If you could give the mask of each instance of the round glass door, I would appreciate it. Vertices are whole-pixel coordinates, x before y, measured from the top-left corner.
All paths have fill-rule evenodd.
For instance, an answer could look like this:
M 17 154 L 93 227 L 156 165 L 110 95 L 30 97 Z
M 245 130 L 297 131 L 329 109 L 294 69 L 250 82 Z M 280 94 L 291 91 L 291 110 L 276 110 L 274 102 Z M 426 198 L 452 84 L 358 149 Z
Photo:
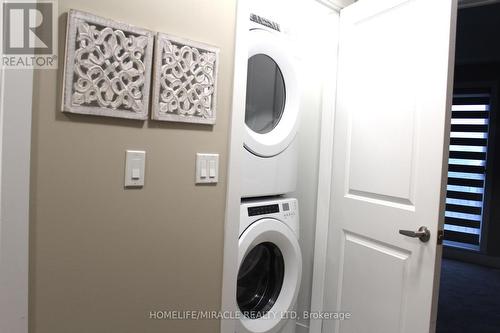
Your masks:
M 282 72 L 276 62 L 270 57 L 264 54 L 257 54 L 252 56 L 248 60 L 245 123 L 253 131 L 260 134 L 266 134 L 273 130 L 277 125 L 282 117 L 286 99 L 285 84 Z
M 283 284 L 285 265 L 282 252 L 276 245 L 270 242 L 263 242 L 254 247 L 246 256 L 240 266 L 237 281 L 237 302 L 240 310 L 247 318 L 254 319 L 260 318 L 264 315 L 272 308 L 279 296 Z

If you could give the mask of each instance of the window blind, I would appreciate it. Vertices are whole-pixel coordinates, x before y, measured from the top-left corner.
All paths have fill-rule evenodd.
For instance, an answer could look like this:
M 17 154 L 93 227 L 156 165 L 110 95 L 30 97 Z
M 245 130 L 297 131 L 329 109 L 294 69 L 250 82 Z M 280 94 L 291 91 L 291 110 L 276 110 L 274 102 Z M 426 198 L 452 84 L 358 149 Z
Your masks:
M 478 250 L 480 245 L 484 202 L 489 125 L 491 97 L 487 90 L 482 91 L 477 90 L 455 90 L 453 98 L 450 140 L 450 147 L 445 219 L 445 244 L 455 246 Z

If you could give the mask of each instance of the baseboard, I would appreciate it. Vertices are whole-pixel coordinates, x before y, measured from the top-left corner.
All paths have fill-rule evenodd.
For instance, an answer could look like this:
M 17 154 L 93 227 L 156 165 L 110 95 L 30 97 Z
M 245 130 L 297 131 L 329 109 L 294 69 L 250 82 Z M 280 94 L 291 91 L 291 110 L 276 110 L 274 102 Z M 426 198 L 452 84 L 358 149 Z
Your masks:
M 307 325 L 297 322 L 296 323 L 296 333 L 309 333 L 309 327 Z
M 489 256 L 479 253 L 464 249 L 448 247 L 443 247 L 443 258 L 456 260 L 474 264 L 495 268 L 500 268 L 500 257 L 495 257 Z

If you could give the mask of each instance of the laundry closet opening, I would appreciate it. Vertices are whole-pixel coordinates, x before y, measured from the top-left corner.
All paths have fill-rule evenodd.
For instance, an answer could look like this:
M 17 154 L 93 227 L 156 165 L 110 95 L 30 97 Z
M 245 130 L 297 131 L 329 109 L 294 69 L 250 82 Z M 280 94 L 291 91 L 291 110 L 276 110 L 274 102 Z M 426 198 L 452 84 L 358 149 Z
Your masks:
M 315 225 L 323 106 L 323 94 L 327 80 L 335 80 L 336 59 L 322 71 L 310 70 L 310 65 L 316 61 L 316 53 L 298 45 L 321 45 L 325 52 L 334 56 L 337 51 L 338 11 L 318 1 L 299 1 L 291 3 L 283 0 L 267 1 L 239 1 L 237 42 L 239 46 L 237 51 L 234 90 L 232 131 L 225 246 L 225 271 L 227 284 L 223 287 L 223 309 L 242 312 L 241 318 L 232 322 L 222 321 L 222 332 L 250 333 L 255 332 L 303 333 L 309 331 L 309 319 L 301 314 L 311 311 L 311 303 Z M 330 116 L 333 111 L 330 107 L 327 112 Z M 238 248 L 237 257 L 233 253 Z

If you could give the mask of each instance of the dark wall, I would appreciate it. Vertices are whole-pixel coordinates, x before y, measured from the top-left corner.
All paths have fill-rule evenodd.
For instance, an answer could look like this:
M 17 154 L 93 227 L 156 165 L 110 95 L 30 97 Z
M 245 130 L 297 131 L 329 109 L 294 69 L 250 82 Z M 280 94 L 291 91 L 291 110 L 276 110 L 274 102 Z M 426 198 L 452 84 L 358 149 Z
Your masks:
M 459 11 L 457 25 L 456 64 L 462 64 L 481 63 L 500 62 L 500 4 L 484 6 L 463 9 Z
M 455 84 L 459 85 L 482 82 L 496 85 L 492 92 L 497 100 L 500 95 L 500 4 L 464 9 L 460 10 L 458 15 L 457 30 L 455 80 Z M 493 256 L 500 256 L 500 115 L 498 103 L 494 99 L 492 107 L 490 133 L 490 145 L 493 145 L 493 149 L 488 156 L 487 179 L 487 191 L 491 199 L 487 202 L 486 213 L 488 238 L 487 243 L 487 254 Z

